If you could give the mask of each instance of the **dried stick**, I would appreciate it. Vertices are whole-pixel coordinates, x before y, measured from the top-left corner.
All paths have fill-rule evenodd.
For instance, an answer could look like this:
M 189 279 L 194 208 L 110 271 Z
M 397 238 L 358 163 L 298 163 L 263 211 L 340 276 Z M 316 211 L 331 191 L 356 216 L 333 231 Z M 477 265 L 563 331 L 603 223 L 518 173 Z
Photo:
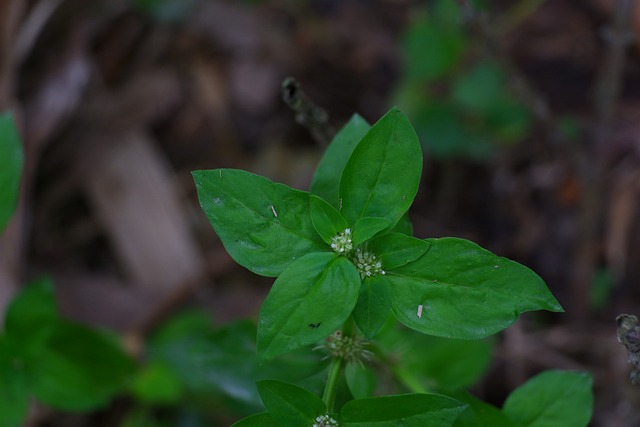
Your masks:
M 332 132 L 328 123 L 329 117 L 326 111 L 309 99 L 302 89 L 300 84 L 292 77 L 287 77 L 282 84 L 282 97 L 284 101 L 295 113 L 295 119 L 297 123 L 307 128 L 316 142 L 322 147 L 326 147 L 332 139 Z

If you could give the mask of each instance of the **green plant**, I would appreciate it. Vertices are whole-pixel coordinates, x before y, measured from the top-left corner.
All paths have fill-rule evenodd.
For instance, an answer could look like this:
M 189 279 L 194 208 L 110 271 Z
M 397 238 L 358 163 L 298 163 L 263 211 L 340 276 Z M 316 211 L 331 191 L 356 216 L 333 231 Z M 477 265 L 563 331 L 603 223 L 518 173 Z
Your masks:
M 428 393 L 411 363 L 395 364 L 388 355 L 403 344 L 393 340 L 394 335 L 402 336 L 393 319 L 422 334 L 466 340 L 482 339 L 509 326 L 525 311 L 538 310 L 563 311 L 540 277 L 529 269 L 513 261 L 495 255 L 466 240 L 456 238 L 420 239 L 411 236 L 412 228 L 407 213 L 418 190 L 422 168 L 422 153 L 418 139 L 406 116 L 394 108 L 371 127 L 357 115 L 336 135 L 315 172 L 310 192 L 299 191 L 242 170 L 222 169 L 192 172 L 202 207 L 230 255 L 241 265 L 262 276 L 277 277 L 261 309 L 257 329 L 257 354 L 262 362 L 319 342 L 331 361 L 326 371 L 323 392 L 316 393 L 294 384 L 266 379 L 256 384 L 266 411 L 238 421 L 234 426 L 459 426 L 585 426 L 590 419 L 592 401 L 588 373 L 546 372 L 512 393 L 501 411 L 463 392 L 437 387 L 441 394 Z M 409 393 L 375 397 L 375 379 L 368 367 L 370 361 L 391 366 L 393 375 Z

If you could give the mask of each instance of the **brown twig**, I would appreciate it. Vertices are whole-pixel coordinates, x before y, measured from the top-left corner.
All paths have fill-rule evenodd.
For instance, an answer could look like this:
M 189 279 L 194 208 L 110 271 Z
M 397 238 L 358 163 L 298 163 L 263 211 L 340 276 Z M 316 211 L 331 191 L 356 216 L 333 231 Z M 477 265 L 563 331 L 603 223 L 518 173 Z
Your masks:
M 332 132 L 329 125 L 329 117 L 326 111 L 309 99 L 302 89 L 300 83 L 292 77 L 287 77 L 282 84 L 282 95 L 283 101 L 295 112 L 295 119 L 297 123 L 307 128 L 316 142 L 322 147 L 326 147 L 332 139 Z

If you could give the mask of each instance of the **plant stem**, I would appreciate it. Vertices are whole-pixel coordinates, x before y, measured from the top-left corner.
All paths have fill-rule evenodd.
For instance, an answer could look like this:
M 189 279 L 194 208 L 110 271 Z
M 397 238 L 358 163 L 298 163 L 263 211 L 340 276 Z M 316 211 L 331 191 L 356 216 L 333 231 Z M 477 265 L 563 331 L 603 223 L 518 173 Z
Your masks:
M 344 359 L 340 358 L 333 358 L 331 364 L 329 368 L 329 373 L 326 385 L 324 391 L 322 399 L 325 403 L 329 412 L 333 411 L 334 404 L 336 395 L 338 382 L 344 367 Z
M 333 357 L 332 361 L 329 368 L 329 372 L 322 399 L 325 403 L 329 412 L 333 412 L 338 383 L 345 366 L 345 360 L 340 357 Z M 355 328 L 355 322 L 351 316 L 343 323 L 342 332 L 343 336 L 349 336 L 353 335 Z

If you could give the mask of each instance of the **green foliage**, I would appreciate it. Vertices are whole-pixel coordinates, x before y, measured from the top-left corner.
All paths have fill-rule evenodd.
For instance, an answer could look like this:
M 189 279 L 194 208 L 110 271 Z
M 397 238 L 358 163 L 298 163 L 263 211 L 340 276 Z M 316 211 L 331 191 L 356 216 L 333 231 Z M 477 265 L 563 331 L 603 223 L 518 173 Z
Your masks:
M 407 213 L 419 186 L 422 164 L 421 146 L 405 115 L 394 108 L 371 127 L 356 115 L 336 136 L 316 170 L 309 194 L 246 172 L 227 169 L 193 172 L 201 205 L 231 256 L 245 267 L 260 274 L 278 276 L 259 313 L 256 347 L 261 363 L 293 351 L 299 351 L 326 338 L 325 348 L 333 358 L 322 400 L 317 391 L 279 380 L 259 381 L 257 390 L 267 411 L 238 421 L 235 426 L 273 425 L 416 426 L 514 426 L 508 404 L 503 412 L 461 391 L 479 379 L 490 361 L 491 343 L 487 341 L 464 341 L 486 337 L 511 325 L 522 312 L 534 310 L 563 311 L 540 277 L 516 262 L 495 255 L 471 242 L 458 238 L 422 239 L 413 238 Z M 403 389 L 420 393 L 375 397 L 378 385 L 376 370 L 388 368 Z M 222 367 L 227 375 L 245 358 L 216 338 L 205 354 L 235 354 L 233 366 L 209 359 L 204 366 Z M 492 109 L 503 108 L 502 102 L 489 101 L 491 89 L 475 94 L 486 99 L 478 101 L 458 91 L 457 102 L 476 112 L 494 102 Z M 343 371 L 346 377 L 347 395 L 334 401 Z M 389 366 L 377 367 L 357 364 L 374 355 Z M 398 329 L 395 322 L 389 322 L 390 314 L 410 329 Z M 428 390 L 452 393 L 452 397 L 423 393 Z M 174 366 L 177 376 L 194 368 Z M 495 77 L 487 68 L 478 72 L 490 80 Z M 241 388 L 236 384 L 225 392 L 249 389 L 246 382 Z M 377 338 L 379 344 L 368 344 L 360 334 L 370 340 Z
M 52 282 L 43 279 L 26 286 L 10 305 L 6 313 L 4 333 L 0 337 L 0 376 L 7 387 L 2 387 L 2 405 L 6 405 L 6 410 L 0 410 L 0 426 L 19 426 L 25 417 L 28 399 L 33 396 L 42 402 L 55 408 L 73 411 L 91 410 L 105 406 L 112 398 L 123 391 L 134 369 L 133 361 L 124 353 L 113 337 L 108 334 L 60 318 L 56 310 Z
M 408 113 L 429 153 L 439 158 L 466 158 L 478 160 L 486 159 L 494 154 L 496 150 L 523 140 L 529 133 L 532 127 L 531 113 L 516 98 L 508 87 L 507 74 L 501 65 L 490 59 L 479 59 L 477 52 L 481 47 L 464 31 L 458 6 L 454 0 L 436 0 L 423 10 L 415 14 L 405 33 L 402 44 L 405 66 L 404 74 L 399 84 L 397 96 L 398 102 Z
M 14 212 L 18 200 L 19 184 L 24 161 L 22 144 L 13 117 L 10 113 L 0 114 L 0 236 Z
M 593 408 L 592 379 L 590 374 L 582 372 L 552 371 L 546 371 L 533 378 L 512 392 L 505 401 L 503 410 L 514 422 L 517 427 L 584 427 L 588 425 L 591 417 Z

